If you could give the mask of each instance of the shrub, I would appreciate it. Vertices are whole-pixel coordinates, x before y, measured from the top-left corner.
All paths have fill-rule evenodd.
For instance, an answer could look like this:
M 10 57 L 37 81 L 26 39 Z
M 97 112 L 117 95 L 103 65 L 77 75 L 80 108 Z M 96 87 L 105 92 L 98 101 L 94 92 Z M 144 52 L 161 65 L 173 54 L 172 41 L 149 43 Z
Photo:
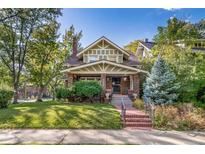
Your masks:
M 155 115 L 154 124 L 156 128 L 165 129 L 185 130 L 204 130 L 205 128 L 205 115 L 203 112 L 203 110 L 195 107 L 190 103 L 188 104 L 179 104 L 174 106 L 172 105 L 161 107 L 163 106 L 157 106 L 155 110 Z
M 99 96 L 101 94 L 102 90 L 102 88 L 100 84 L 96 81 L 78 81 L 74 83 L 74 88 L 73 86 L 76 96 L 78 96 L 82 98 L 88 98 L 92 103 L 93 101 L 93 97 L 95 96 Z
M 144 110 L 144 104 L 143 100 L 139 99 L 136 99 L 133 103 L 133 107 L 134 107 L 140 110 Z
M 0 108 L 6 108 L 8 106 L 9 102 L 12 98 L 13 96 L 13 92 L 11 87 L 6 84 L 2 83 L 0 83 Z
M 59 87 L 61 88 L 57 88 L 56 91 L 56 98 L 59 99 L 67 99 L 69 97 L 70 91 L 69 89 L 64 87 Z
M 9 90 L 5 90 L 3 89 L 1 90 L 0 88 L 0 108 L 6 108 L 8 106 L 9 102 L 12 98 L 13 94 L 13 92 Z
M 201 88 L 200 88 L 197 93 L 196 96 L 197 101 L 199 101 L 203 103 L 205 103 L 205 86 Z

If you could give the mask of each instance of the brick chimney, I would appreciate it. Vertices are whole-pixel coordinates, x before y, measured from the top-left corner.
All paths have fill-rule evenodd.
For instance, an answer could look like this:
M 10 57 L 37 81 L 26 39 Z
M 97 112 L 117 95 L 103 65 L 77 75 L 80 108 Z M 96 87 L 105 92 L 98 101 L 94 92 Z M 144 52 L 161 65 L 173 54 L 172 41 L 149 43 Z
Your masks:
M 72 56 L 76 56 L 77 54 L 77 39 L 74 35 L 73 39 L 72 48 Z

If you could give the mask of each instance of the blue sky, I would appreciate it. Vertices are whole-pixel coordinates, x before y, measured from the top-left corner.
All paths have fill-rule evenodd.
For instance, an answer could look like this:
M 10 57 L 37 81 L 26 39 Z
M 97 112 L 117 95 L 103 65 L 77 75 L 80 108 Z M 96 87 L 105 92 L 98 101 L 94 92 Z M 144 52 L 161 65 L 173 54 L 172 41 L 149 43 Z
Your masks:
M 166 21 L 171 17 L 175 16 L 178 18 L 188 20 L 191 22 L 196 22 L 205 17 L 205 9 L 138 9 L 99 9 L 63 9 L 63 16 L 57 20 L 61 23 L 60 33 L 64 33 L 65 29 L 66 29 L 73 24 L 77 31 L 83 30 L 83 37 L 81 40 L 83 47 L 88 45 L 97 39 L 102 36 L 106 36 L 107 37 L 122 47 L 132 41 L 136 39 L 141 39 L 148 38 L 151 40 L 157 31 L 157 27 L 166 25 Z

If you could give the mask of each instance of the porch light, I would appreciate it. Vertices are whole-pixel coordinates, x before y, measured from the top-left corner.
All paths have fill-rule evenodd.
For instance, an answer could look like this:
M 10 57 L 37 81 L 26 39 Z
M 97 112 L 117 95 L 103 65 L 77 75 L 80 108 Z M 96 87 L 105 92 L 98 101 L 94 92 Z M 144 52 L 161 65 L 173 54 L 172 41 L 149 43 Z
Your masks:
M 124 79 L 125 82 L 127 79 L 127 77 L 122 78 Z

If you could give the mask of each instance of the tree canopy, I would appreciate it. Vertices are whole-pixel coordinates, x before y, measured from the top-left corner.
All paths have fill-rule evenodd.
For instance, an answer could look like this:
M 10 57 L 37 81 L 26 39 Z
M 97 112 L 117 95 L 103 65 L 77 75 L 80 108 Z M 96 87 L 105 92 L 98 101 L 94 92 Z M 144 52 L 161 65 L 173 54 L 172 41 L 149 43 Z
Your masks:
M 26 57 L 29 50 L 29 42 L 31 39 L 32 34 L 34 30 L 39 28 L 45 25 L 50 21 L 55 20 L 60 14 L 61 16 L 61 9 L 35 9 L 37 8 L 29 9 L 20 9 L 14 8 L 16 9 L 0 9 L 0 56 L 1 60 L 3 63 L 9 70 L 11 74 L 12 78 L 12 82 L 14 90 L 14 102 L 17 103 L 18 92 L 19 86 L 19 81 L 25 62 Z
M 154 41 L 159 44 L 167 43 L 168 44 L 172 44 L 175 42 L 173 41 L 182 40 L 187 40 L 202 39 L 204 38 L 205 28 L 205 21 L 203 20 L 202 20 L 197 23 L 192 23 L 188 21 L 178 19 L 175 17 L 173 18 L 168 19 L 167 24 L 166 26 L 159 26 L 157 29 L 158 31 L 154 38 Z
M 30 81 L 39 87 L 38 100 L 39 101 L 41 101 L 42 97 L 42 93 L 43 89 L 47 87 L 50 82 L 59 75 L 65 61 L 66 54 L 67 54 L 64 50 L 60 50 L 61 44 L 57 41 L 59 37 L 58 33 L 59 25 L 58 23 L 53 21 L 49 24 L 41 28 L 34 31 L 32 35 L 32 39 L 29 45 L 30 45 L 30 50 L 31 50 L 28 55 L 27 68 L 30 74 Z

